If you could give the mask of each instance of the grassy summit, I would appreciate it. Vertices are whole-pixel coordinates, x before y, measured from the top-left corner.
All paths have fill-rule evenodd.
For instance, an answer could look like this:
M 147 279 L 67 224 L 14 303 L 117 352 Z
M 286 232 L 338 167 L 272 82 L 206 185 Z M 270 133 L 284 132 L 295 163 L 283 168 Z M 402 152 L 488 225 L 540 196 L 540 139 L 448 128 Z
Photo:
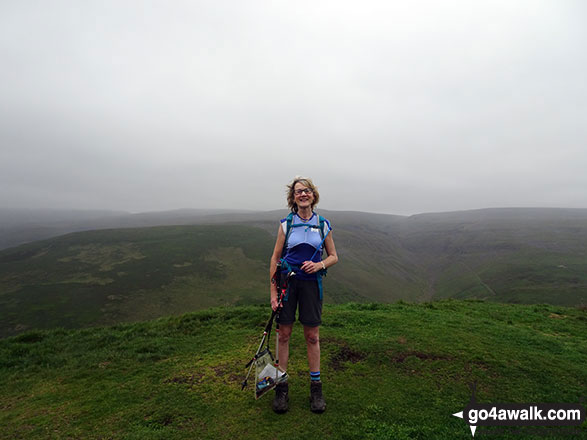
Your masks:
M 270 309 L 266 306 L 220 308 L 147 322 L 81 330 L 35 331 L 0 340 L 0 438 L 171 439 L 218 439 L 312 438 L 471 439 L 469 427 L 450 414 L 463 410 L 470 398 L 469 383 L 477 380 L 477 397 L 479 402 L 576 402 L 587 393 L 587 310 L 546 305 L 516 305 L 450 300 L 421 304 L 350 304 L 325 306 L 321 335 L 324 388 L 328 407 L 323 415 L 313 415 L 308 408 L 308 374 L 301 326 L 295 325 L 290 365 L 290 412 L 279 417 L 270 410 L 270 396 L 255 402 L 252 389 L 239 390 L 245 371 L 244 366 L 255 350 Z M 530 431 L 491 438 L 536 438 Z M 575 433 L 575 438 L 587 438 L 587 425 Z M 492 427 L 480 427 L 476 436 L 491 433 Z M 555 429 L 548 438 L 562 438 Z

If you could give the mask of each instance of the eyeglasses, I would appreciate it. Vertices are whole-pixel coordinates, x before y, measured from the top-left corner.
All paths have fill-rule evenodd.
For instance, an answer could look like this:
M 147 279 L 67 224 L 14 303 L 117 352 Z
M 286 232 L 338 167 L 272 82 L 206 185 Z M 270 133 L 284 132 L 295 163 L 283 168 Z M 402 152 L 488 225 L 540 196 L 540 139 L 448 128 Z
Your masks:
M 304 188 L 306 189 L 298 189 L 294 190 L 294 193 L 295 195 L 308 194 L 308 195 L 313 193 L 313 190 L 309 188 Z

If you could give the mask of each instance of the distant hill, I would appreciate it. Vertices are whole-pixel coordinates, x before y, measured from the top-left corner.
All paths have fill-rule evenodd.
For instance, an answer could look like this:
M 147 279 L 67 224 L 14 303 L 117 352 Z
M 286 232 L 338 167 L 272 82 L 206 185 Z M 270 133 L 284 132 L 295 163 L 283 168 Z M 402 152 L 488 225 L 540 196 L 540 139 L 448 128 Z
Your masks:
M 228 220 L 230 216 L 242 214 L 248 211 L 215 209 L 182 209 L 159 212 L 150 212 L 133 214 L 122 211 L 76 210 L 32 209 L 18 209 L 0 208 L 0 250 L 25 243 L 63 235 L 67 233 L 90 230 L 135 227 L 194 224 L 203 222 L 208 223 Z
M 241 385 L 246 373 L 245 364 L 256 351 L 269 311 L 268 305 L 220 308 L 147 322 L 80 330 L 34 331 L 0 341 L 0 438 L 13 439 L 79 438 L 84 439 L 306 439 L 320 436 L 331 439 L 472 439 L 470 429 L 463 420 L 451 415 L 464 410 L 471 397 L 470 384 L 477 383 L 476 396 L 478 403 L 518 403 L 543 402 L 576 404 L 583 401 L 587 384 L 587 312 L 583 309 L 543 305 L 532 306 L 448 300 L 431 303 L 362 304 L 326 305 L 321 332 L 321 371 L 327 407 L 325 414 L 313 415 L 308 408 L 309 382 L 303 333 L 297 325 L 292 335 L 289 367 L 290 381 L 290 411 L 285 415 L 275 415 L 271 409 L 271 394 L 255 401 L 250 378 L 248 388 L 241 392 Z M 514 440 L 587 438 L 587 421 L 580 427 L 478 427 L 475 437 Z
M 3 317 L 0 333 L 4 334 L 21 331 L 26 328 L 76 327 L 142 320 L 169 314 L 177 314 L 213 306 L 261 302 L 261 287 L 267 288 L 268 272 L 266 257 L 271 250 L 271 235 L 259 228 L 226 226 L 178 226 L 90 231 L 74 233 L 51 239 L 32 243 L 0 252 L 0 277 L 2 287 L 0 301 Z
M 278 221 L 287 212 L 191 213 L 183 211 L 140 217 L 142 222 L 192 222 L 201 224 L 97 230 L 77 232 L 0 251 L 0 336 L 12 335 L 33 328 L 78 327 L 144 320 L 171 314 L 175 315 L 212 306 L 266 303 L 268 294 L 268 260 L 273 248 Z M 325 280 L 325 298 L 328 303 L 365 302 L 423 301 L 446 298 L 469 298 L 528 304 L 545 303 L 572 306 L 587 303 L 587 210 L 539 209 L 488 209 L 451 213 L 415 215 L 409 217 L 355 212 L 319 211 L 332 221 L 340 263 L 331 269 Z M 122 221 L 113 214 L 104 221 Z
M 490 209 L 438 214 L 425 214 L 410 217 L 401 227 L 401 239 L 404 248 L 417 255 L 424 266 L 431 286 L 431 298 L 479 298 L 504 302 L 565 304 L 572 305 L 587 304 L 587 210 L 575 209 Z

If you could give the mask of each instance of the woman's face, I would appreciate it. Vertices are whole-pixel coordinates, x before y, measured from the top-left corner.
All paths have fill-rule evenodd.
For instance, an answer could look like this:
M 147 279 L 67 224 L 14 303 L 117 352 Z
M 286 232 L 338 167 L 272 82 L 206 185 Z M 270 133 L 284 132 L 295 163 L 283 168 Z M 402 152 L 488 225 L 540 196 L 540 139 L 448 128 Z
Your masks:
M 314 196 L 313 191 L 302 183 L 301 182 L 297 182 L 294 187 L 294 199 L 298 209 L 311 207 L 314 200 Z

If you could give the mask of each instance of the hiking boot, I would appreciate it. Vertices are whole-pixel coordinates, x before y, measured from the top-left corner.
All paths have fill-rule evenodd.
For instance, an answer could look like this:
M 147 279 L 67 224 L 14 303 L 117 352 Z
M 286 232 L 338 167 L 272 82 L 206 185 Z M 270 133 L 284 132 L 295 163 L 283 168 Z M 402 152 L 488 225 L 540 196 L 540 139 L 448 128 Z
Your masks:
M 311 381 L 310 407 L 311 411 L 316 413 L 320 413 L 324 412 L 326 408 L 326 404 L 322 392 L 322 381 Z
M 276 384 L 275 391 L 275 396 L 272 405 L 273 411 L 277 413 L 284 413 L 288 411 L 288 403 L 289 399 L 288 394 L 288 383 L 287 382 L 283 383 Z

